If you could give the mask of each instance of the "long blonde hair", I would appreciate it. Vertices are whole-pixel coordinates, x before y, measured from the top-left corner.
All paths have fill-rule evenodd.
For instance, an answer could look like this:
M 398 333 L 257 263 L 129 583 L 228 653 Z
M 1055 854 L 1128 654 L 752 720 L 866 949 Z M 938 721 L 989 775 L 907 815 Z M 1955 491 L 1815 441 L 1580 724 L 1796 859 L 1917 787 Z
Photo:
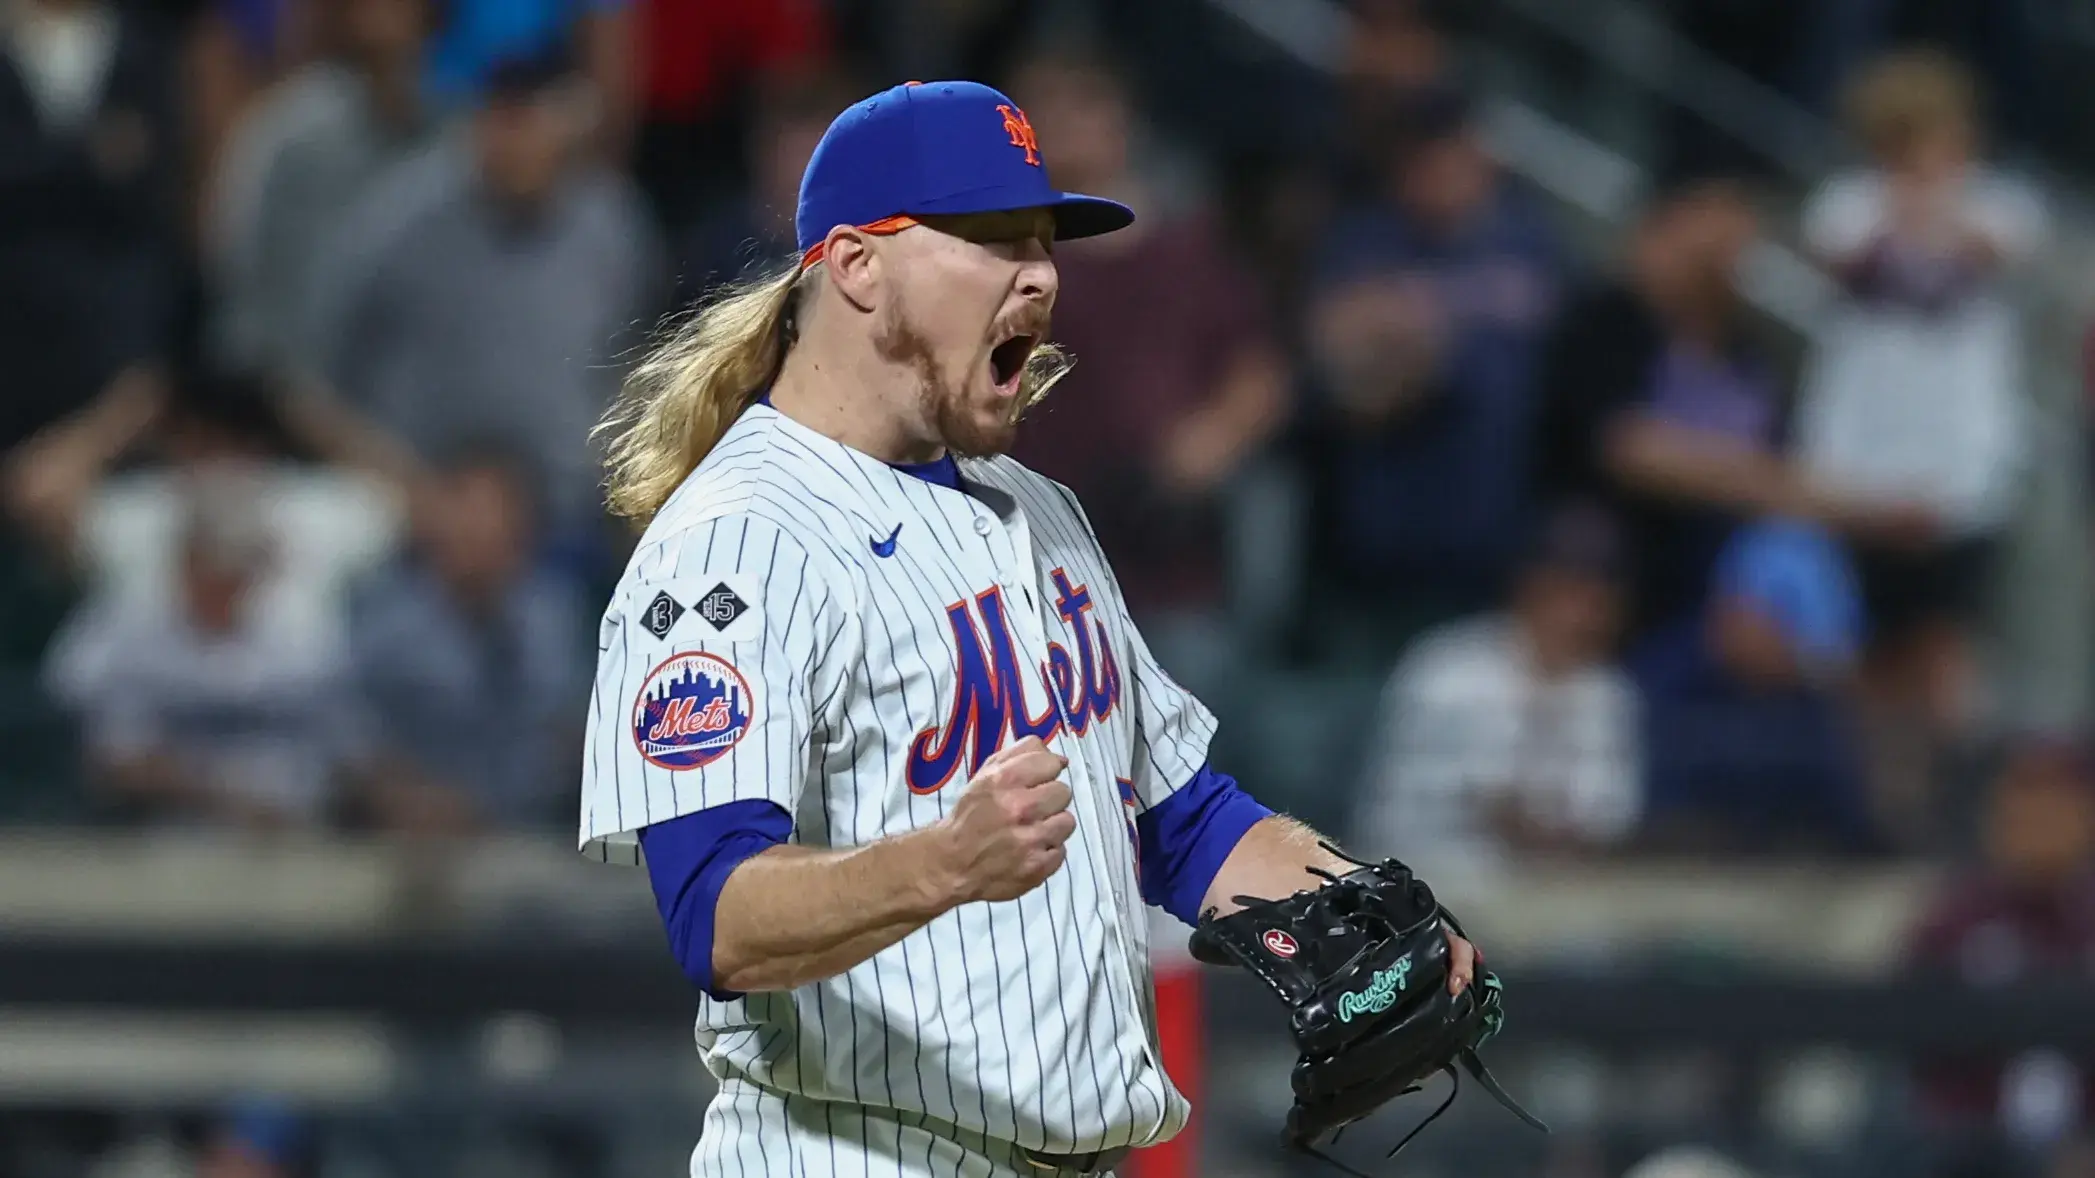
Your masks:
M 807 275 L 789 271 L 747 281 L 681 318 L 625 379 L 621 393 L 594 433 L 605 442 L 606 502 L 613 515 L 641 522 L 650 519 L 777 375 L 795 332 L 795 312 Z
M 642 523 L 652 518 L 745 410 L 774 382 L 798 334 L 801 313 L 822 269 L 818 266 L 805 271 L 788 271 L 744 282 L 682 317 L 626 378 L 619 396 L 594 433 L 605 445 L 606 504 L 614 515 Z M 1021 414 L 1038 404 L 1074 363 L 1059 346 L 1043 342 L 1025 359 L 1016 411 Z

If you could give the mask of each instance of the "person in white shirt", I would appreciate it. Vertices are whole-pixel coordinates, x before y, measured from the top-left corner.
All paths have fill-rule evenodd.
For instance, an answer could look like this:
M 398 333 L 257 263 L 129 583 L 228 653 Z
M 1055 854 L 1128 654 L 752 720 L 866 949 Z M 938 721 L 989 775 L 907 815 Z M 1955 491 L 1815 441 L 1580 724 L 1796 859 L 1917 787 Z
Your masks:
M 112 818 L 176 825 L 267 829 L 321 825 L 335 800 L 336 776 L 356 759 L 359 731 L 352 721 L 344 652 L 335 628 L 318 623 L 294 598 L 260 592 L 275 558 L 270 523 L 253 481 L 229 473 L 192 479 L 184 491 L 184 520 L 171 593 L 150 594 L 103 590 L 71 616 L 49 653 L 46 674 L 53 695 L 78 718 L 97 809 Z
M 1548 520 L 1507 610 L 1450 623 L 1417 639 L 1388 681 L 1352 840 L 1371 853 L 1404 844 L 1424 871 L 1441 860 L 1481 869 L 1520 849 L 1604 847 L 1626 839 L 1638 820 L 1642 791 L 1638 700 L 1629 679 L 1607 661 L 1623 615 L 1619 538 L 1613 522 L 1594 508 L 1565 507 Z
M 1836 277 L 1844 296 L 1823 322 L 1803 379 L 1796 445 L 1811 475 L 1836 491 L 1902 511 L 1910 526 L 1859 538 L 1858 553 L 1873 636 L 1874 679 L 1887 689 L 1915 684 L 1920 694 L 1909 702 L 1937 730 L 1950 731 L 1969 718 L 1970 673 L 1964 634 L 1985 588 L 1996 540 L 2014 512 L 2027 443 L 2018 317 L 2003 286 L 2009 271 L 2043 245 L 2044 213 L 2034 192 L 1977 161 L 1974 83 L 1956 62 L 1928 51 L 1887 57 L 1858 76 L 1847 103 L 1854 130 L 1875 158 L 1872 168 L 1829 178 L 1805 209 L 1804 233 L 1812 252 Z

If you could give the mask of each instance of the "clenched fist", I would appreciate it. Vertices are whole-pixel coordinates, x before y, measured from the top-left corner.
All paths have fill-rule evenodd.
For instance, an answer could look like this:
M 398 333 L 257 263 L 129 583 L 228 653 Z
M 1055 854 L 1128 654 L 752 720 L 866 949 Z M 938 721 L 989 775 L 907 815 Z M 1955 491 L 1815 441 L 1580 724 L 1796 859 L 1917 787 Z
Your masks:
M 1056 778 L 1067 765 L 1066 759 L 1049 751 L 1038 737 L 1028 737 L 996 751 L 970 780 L 961 796 L 937 828 L 959 902 L 1008 900 L 1018 898 L 1042 883 L 1062 865 L 1065 857 L 1064 845 L 1076 829 L 1076 817 L 1069 812 L 1072 790 Z

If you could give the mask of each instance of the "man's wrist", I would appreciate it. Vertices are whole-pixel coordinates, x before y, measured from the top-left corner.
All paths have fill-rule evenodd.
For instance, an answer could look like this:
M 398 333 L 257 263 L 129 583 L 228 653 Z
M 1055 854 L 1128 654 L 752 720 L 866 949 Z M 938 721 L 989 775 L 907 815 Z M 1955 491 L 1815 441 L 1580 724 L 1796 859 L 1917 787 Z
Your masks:
M 904 894 L 909 916 L 928 921 L 968 901 L 966 882 L 956 866 L 957 858 L 946 843 L 948 831 L 943 822 L 892 839 L 888 849 L 901 862 L 906 883 Z

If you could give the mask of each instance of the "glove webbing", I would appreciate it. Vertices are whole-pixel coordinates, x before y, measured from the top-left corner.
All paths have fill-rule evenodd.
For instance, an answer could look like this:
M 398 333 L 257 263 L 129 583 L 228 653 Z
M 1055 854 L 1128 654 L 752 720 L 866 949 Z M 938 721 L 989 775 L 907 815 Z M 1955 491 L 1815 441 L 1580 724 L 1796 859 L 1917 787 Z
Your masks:
M 1457 1057 L 1488 1094 L 1504 1107 L 1530 1126 L 1547 1133 L 1547 1125 L 1521 1107 L 1499 1084 L 1473 1050 L 1463 1050 Z M 1451 1079 L 1451 1091 L 1437 1108 L 1408 1132 L 1384 1157 L 1391 1160 L 1419 1134 L 1452 1106 L 1460 1092 L 1460 1074 L 1451 1062 L 1443 1070 Z M 1312 1145 L 1307 1141 L 1295 1143 L 1297 1149 L 1354 1178 L 1371 1178 Z M 1344 1130 L 1343 1125 L 1332 1134 L 1331 1143 L 1335 1145 Z M 1421 1090 L 1415 1084 L 1397 1095 L 1408 1095 Z
M 1450 1076 L 1452 1084 L 1450 1093 L 1437 1108 L 1410 1131 L 1385 1155 L 1387 1160 L 1392 1158 L 1420 1132 L 1450 1108 L 1459 1093 L 1459 1075 L 1451 1063 L 1443 1070 Z M 1371 1178 L 1305 1141 L 1296 1143 L 1296 1148 L 1353 1178 Z M 1343 1125 L 1332 1134 L 1331 1144 L 1335 1145 L 1344 1130 Z M 1415 1085 L 1397 1094 L 1408 1095 L 1421 1090 Z

